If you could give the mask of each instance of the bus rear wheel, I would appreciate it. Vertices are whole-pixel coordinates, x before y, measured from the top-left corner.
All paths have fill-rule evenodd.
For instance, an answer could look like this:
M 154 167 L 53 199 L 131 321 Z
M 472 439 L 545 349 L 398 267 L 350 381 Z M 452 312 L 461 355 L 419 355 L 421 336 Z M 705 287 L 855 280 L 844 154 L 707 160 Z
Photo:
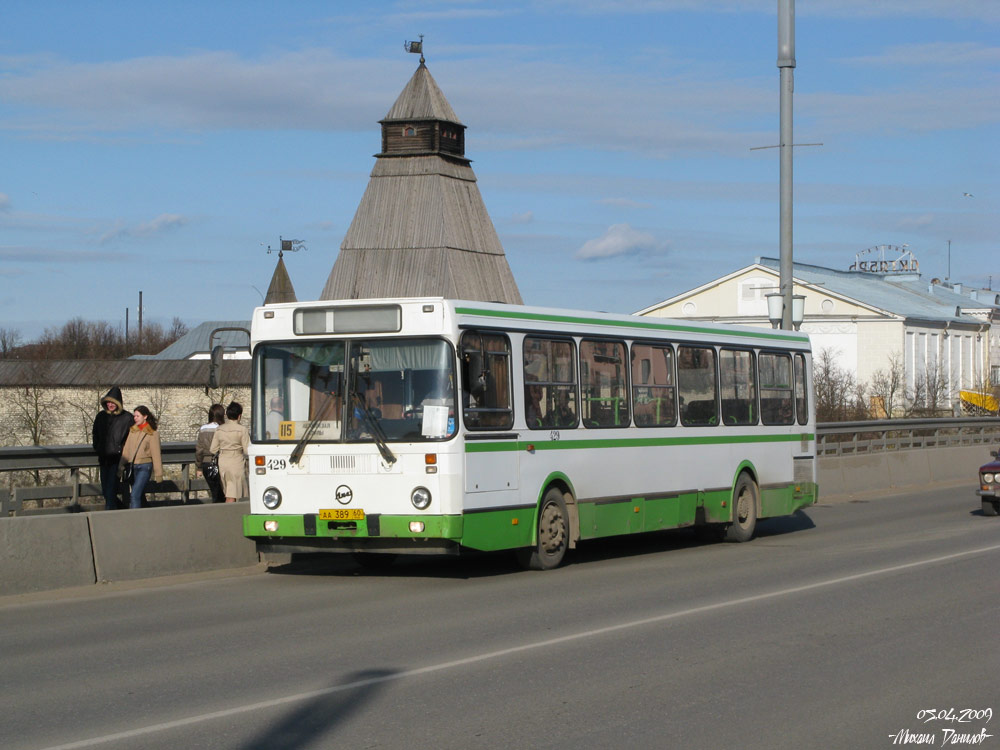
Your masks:
M 534 547 L 517 550 L 517 558 L 522 567 L 533 570 L 548 570 L 559 566 L 563 560 L 569 545 L 570 526 L 568 513 L 561 491 L 556 488 L 551 488 L 545 494 L 539 511 L 537 540 Z
M 724 539 L 729 542 L 747 542 L 753 537 L 757 520 L 758 492 L 756 484 L 746 473 L 740 475 L 733 493 L 733 519 L 726 529 Z

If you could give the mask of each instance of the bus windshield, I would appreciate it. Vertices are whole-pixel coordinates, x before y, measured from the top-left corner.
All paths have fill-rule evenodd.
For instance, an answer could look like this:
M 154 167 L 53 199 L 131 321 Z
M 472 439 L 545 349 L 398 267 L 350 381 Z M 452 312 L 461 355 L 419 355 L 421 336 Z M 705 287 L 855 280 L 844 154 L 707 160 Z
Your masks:
M 440 338 L 333 340 L 304 343 L 266 343 L 255 349 L 255 373 L 253 438 L 255 442 L 376 442 L 421 442 L 447 439 L 455 435 L 455 356 L 451 345 Z

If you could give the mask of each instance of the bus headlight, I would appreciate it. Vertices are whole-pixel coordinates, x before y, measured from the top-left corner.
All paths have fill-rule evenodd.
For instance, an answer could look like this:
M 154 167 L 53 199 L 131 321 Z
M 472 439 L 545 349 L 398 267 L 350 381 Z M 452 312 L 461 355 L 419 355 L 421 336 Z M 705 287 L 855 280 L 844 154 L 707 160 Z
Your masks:
M 993 473 L 984 473 L 982 479 L 983 477 L 983 482 L 989 484 L 993 483 L 995 477 Z
M 423 487 L 416 487 L 411 494 L 411 502 L 416 509 L 421 510 L 427 509 L 431 502 L 431 494 L 429 490 Z
M 277 488 L 271 487 L 264 491 L 262 498 L 265 507 L 271 510 L 274 510 L 280 506 L 282 499 L 280 491 Z

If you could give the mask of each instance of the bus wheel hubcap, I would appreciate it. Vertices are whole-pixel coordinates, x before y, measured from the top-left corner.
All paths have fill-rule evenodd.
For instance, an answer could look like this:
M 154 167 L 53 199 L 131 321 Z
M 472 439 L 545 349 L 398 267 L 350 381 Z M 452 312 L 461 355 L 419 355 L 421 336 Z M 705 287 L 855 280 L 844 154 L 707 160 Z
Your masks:
M 751 501 L 749 495 L 750 493 L 745 490 L 740 493 L 737 506 L 737 521 L 741 524 L 745 524 L 749 517 L 750 513 L 750 503 Z
M 562 514 L 556 504 L 550 504 L 543 510 L 539 532 L 540 546 L 545 552 L 550 553 L 557 551 L 563 545 L 565 538 L 565 526 Z

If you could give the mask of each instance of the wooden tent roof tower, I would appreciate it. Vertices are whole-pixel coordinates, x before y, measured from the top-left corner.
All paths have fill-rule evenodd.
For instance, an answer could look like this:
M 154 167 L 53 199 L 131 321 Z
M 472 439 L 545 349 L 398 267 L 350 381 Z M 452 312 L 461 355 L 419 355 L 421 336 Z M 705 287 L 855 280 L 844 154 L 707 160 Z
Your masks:
M 434 296 L 521 304 L 522 300 L 500 241 L 480 195 L 470 162 L 465 156 L 465 130 L 422 60 L 420 65 L 381 123 L 382 145 L 368 185 L 322 293 L 320 299 L 348 299 L 382 297 Z

